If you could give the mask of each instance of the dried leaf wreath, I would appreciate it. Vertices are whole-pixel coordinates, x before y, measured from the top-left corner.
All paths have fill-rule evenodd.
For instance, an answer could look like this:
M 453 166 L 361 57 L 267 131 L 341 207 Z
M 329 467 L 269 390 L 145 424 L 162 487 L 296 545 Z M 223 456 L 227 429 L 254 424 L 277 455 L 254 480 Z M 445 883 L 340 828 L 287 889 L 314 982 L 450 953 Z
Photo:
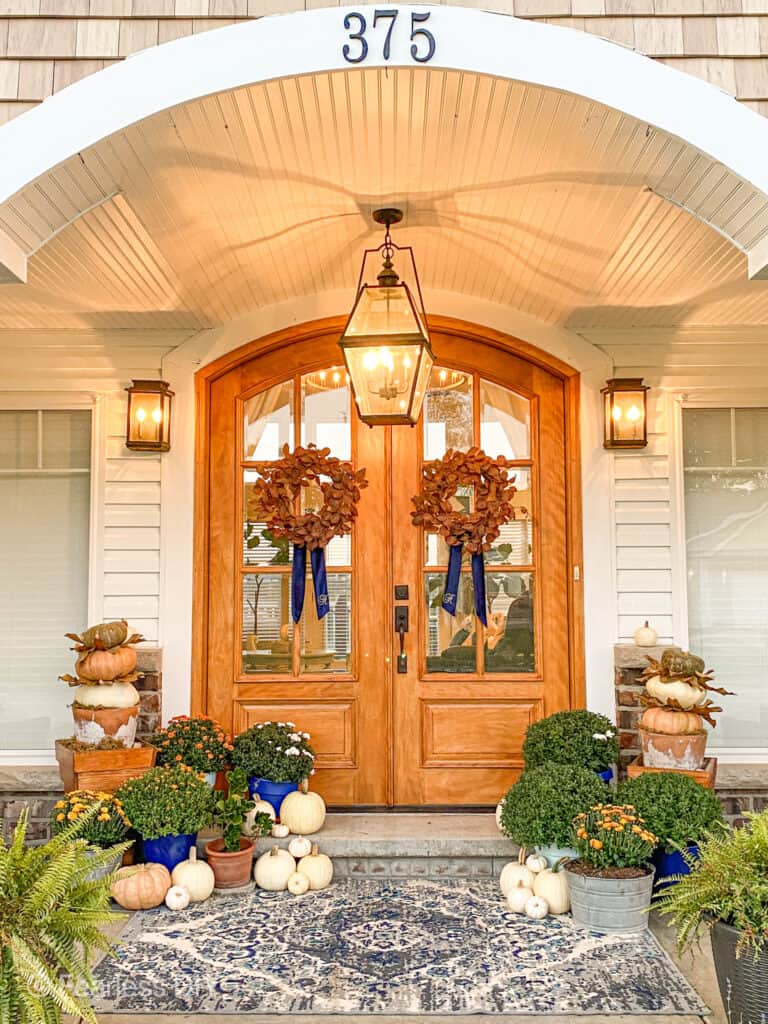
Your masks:
M 355 470 L 337 458 L 331 456 L 328 448 L 319 449 L 314 445 L 297 447 L 292 453 L 287 444 L 282 449 L 283 457 L 275 462 L 261 465 L 260 478 L 254 483 L 249 504 L 249 514 L 264 522 L 275 537 L 286 539 L 296 546 L 305 546 L 307 550 L 324 548 L 333 537 L 349 533 L 357 515 L 361 489 L 367 486 L 365 469 Z M 300 514 L 296 514 L 296 500 L 303 488 L 314 483 L 322 493 L 323 503 L 319 511 L 310 511 Z
M 428 533 L 436 533 L 443 537 L 449 546 L 465 545 L 472 554 L 488 550 L 499 535 L 501 526 L 516 516 L 512 500 L 517 490 L 508 472 L 512 464 L 502 456 L 490 458 L 479 447 L 472 447 L 466 453 L 449 449 L 441 459 L 424 466 L 421 494 L 412 498 L 415 509 L 411 514 L 414 525 L 421 525 Z M 474 492 L 474 511 L 466 513 L 455 510 L 455 496 L 460 485 L 472 485 Z

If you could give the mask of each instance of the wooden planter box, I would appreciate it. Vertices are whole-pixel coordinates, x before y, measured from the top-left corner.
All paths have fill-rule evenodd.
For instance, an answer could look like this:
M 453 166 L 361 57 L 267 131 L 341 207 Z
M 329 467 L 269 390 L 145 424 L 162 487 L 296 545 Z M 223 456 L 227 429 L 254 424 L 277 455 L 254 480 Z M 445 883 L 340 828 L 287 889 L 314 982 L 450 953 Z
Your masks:
M 55 750 L 61 778 L 66 792 L 79 789 L 98 790 L 112 792 L 128 779 L 143 775 L 148 769 L 154 766 L 157 752 L 156 748 L 147 744 L 137 744 L 128 749 L 81 751 L 73 751 L 61 740 L 55 740 Z
M 688 776 L 706 788 L 714 789 L 715 785 L 717 766 L 717 758 L 711 757 L 705 758 L 703 767 L 698 770 L 691 770 L 660 768 L 646 766 L 642 764 L 642 756 L 638 755 L 627 767 L 627 778 L 634 778 L 646 773 L 673 772 Z

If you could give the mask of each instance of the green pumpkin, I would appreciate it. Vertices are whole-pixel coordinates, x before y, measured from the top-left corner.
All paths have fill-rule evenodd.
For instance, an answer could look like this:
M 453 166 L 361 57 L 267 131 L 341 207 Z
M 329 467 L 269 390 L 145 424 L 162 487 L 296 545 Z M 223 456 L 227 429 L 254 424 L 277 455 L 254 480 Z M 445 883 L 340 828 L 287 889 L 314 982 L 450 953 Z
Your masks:
M 126 620 L 101 623 L 90 627 L 78 638 L 83 646 L 90 650 L 95 649 L 99 640 L 104 649 L 108 650 L 123 644 L 128 636 L 128 624 Z
M 667 649 L 662 653 L 661 663 L 666 676 L 691 676 L 697 673 L 703 673 L 705 669 L 705 663 L 703 659 L 693 654 L 674 649 Z

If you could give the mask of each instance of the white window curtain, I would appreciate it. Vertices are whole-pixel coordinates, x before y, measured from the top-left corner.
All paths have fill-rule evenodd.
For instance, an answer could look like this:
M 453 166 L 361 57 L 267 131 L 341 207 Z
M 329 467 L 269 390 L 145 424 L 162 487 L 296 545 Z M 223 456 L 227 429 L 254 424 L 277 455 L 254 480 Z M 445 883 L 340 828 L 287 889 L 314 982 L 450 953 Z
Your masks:
M 683 427 L 689 639 L 690 649 L 701 656 L 716 674 L 718 683 L 736 694 L 722 698 L 723 711 L 710 742 L 710 748 L 768 749 L 768 408 L 687 408 L 683 410 Z
M 71 735 L 70 692 L 57 676 L 72 669 L 71 643 L 63 635 L 86 626 L 89 566 L 91 415 L 90 410 L 27 410 L 0 410 L 0 662 L 0 752 L 53 750 L 54 739 Z

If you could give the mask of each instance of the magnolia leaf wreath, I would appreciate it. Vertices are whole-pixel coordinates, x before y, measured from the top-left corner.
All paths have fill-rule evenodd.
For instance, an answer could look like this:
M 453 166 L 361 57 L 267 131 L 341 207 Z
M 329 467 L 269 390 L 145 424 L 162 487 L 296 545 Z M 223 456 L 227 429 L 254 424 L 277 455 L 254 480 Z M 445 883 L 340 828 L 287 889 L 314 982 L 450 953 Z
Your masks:
M 281 460 L 261 465 L 260 476 L 253 485 L 248 513 L 264 522 L 274 537 L 288 540 L 293 546 L 291 605 L 293 621 L 298 624 L 303 609 L 306 579 L 306 554 L 309 549 L 317 614 L 319 620 L 329 612 L 329 605 L 325 561 L 325 547 L 333 537 L 350 533 L 357 514 L 361 489 L 367 486 L 365 469 L 356 470 L 330 454 L 330 449 L 315 446 L 297 447 L 292 453 L 286 443 Z M 304 488 L 312 488 L 321 498 L 317 510 L 308 507 L 305 512 L 297 512 L 298 498 Z
M 484 566 L 483 552 L 489 550 L 504 523 L 516 517 L 512 502 L 516 489 L 509 473 L 512 463 L 502 456 L 490 458 L 479 447 L 472 447 L 466 453 L 449 449 L 443 458 L 424 466 L 421 493 L 411 499 L 415 510 L 411 513 L 413 524 L 422 526 L 426 532 L 441 535 L 450 547 L 449 562 L 442 602 L 442 607 L 452 615 L 456 614 L 457 599 L 463 548 L 467 547 L 471 554 L 475 611 L 483 625 L 487 625 Z M 456 494 L 460 486 L 471 487 L 473 491 L 473 510 L 467 513 L 457 508 Z

